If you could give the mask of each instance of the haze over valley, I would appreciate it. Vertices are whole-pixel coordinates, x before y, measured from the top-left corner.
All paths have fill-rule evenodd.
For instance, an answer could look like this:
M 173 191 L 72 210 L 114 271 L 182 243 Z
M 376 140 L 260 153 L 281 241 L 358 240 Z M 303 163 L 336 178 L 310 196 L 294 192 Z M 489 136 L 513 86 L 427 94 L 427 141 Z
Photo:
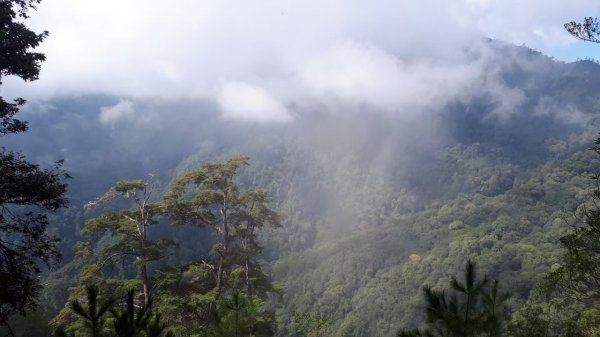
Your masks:
M 1 197 L 3 212 L 27 215 L 32 209 L 47 214 L 46 234 L 60 240 L 48 244 L 62 254 L 62 261 L 47 264 L 37 255 L 25 274 L 42 287 L 30 293 L 33 304 L 16 311 L 0 289 L 0 336 L 127 336 L 213 336 L 440 336 L 599 336 L 600 293 L 593 282 L 599 274 L 596 191 L 600 157 L 592 151 L 600 128 L 600 66 L 593 54 L 567 59 L 583 45 L 566 31 L 562 24 L 600 13 L 596 1 L 532 1 L 525 4 L 509 1 L 344 2 L 179 1 L 168 5 L 158 1 L 43 1 L 28 10 L 29 18 L 12 17 L 37 33 L 48 29 L 49 36 L 34 50 L 46 54 L 37 81 L 26 81 L 17 73 L 3 70 L 0 94 L 7 101 L 20 96 L 28 100 L 15 117 L 28 122 L 27 132 L 0 132 L 4 166 L 0 191 L 8 196 L 21 185 L 11 163 L 26 159 L 66 184 L 67 204 L 51 210 L 41 202 L 9 204 L 10 197 Z M 11 225 L 24 223 L 0 216 L 0 244 L 26 242 Z M 0 288 L 17 289 L 9 264 L 0 255 Z M 92 288 L 96 289 L 98 303 L 108 305 L 100 321 L 91 320 Z M 130 308 L 138 323 L 125 319 Z M 7 8 L 21 8 L 16 0 Z

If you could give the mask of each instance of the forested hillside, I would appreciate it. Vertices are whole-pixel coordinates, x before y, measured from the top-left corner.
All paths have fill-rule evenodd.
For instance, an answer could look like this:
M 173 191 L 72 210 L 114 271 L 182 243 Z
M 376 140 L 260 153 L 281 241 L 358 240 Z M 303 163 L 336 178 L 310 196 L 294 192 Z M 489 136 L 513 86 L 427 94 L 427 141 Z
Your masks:
M 152 202 L 160 202 L 179 178 L 205 165 L 244 155 L 250 156 L 249 166 L 240 166 L 234 181 L 242 192 L 264 189 L 270 198 L 269 207 L 281 214 L 281 226 L 257 228 L 256 258 L 271 288 L 265 288 L 265 322 L 276 322 L 276 336 L 301 336 L 301 317 L 328 317 L 318 336 L 393 336 L 402 328 L 418 327 L 424 321 L 422 285 L 443 288 L 468 260 L 474 260 L 482 272 L 500 281 L 501 288 L 511 294 L 510 312 L 519 311 L 548 273 L 558 267 L 561 250 L 559 239 L 569 231 L 591 198 L 593 184 L 589 177 L 600 170 L 600 157 L 589 150 L 600 128 L 600 65 L 591 61 L 560 63 L 530 49 L 489 40 L 488 75 L 480 90 L 438 107 L 422 108 L 411 114 L 390 113 L 368 105 L 345 111 L 318 104 L 300 107 L 294 123 L 279 125 L 238 123 L 221 118 L 209 102 L 81 95 L 30 104 L 21 114 L 30 124 L 29 132 L 16 138 L 7 138 L 4 146 L 21 150 L 28 158 L 43 164 L 64 158 L 68 174 L 70 207 L 51 217 L 50 232 L 59 236 L 65 263 L 44 275 L 40 309 L 24 318 L 14 318 L 13 327 L 23 336 L 45 335 L 51 330 L 46 325 L 76 293 L 82 295 L 81 270 L 87 262 L 81 256 L 82 227 L 105 212 L 133 207 L 126 199 L 100 211 L 84 206 L 104 194 L 119 180 L 152 179 L 154 188 Z M 170 268 L 211 256 L 211 247 L 219 238 L 206 227 L 176 226 L 166 217 L 158 217 L 148 232 L 148 239 L 173 242 L 159 257 L 146 258 L 152 280 L 175 277 Z M 113 270 L 103 272 L 106 278 L 134 279 L 138 272 L 117 262 Z M 93 254 L 115 243 L 109 234 L 99 231 L 99 245 L 85 254 Z M 175 302 L 158 301 L 167 318 L 177 317 Z M 182 282 L 198 276 L 191 270 L 183 271 Z M 178 330 L 181 336 L 190 335 L 191 326 Z M 494 83 L 503 85 L 494 93 Z

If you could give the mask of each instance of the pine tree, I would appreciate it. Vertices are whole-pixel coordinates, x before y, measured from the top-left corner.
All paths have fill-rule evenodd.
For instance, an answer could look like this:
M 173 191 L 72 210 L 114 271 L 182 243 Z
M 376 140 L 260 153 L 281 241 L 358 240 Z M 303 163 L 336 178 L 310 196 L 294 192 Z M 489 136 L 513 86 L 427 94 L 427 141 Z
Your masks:
M 501 336 L 506 318 L 504 311 L 504 304 L 509 295 L 500 292 L 497 281 L 492 282 L 486 277 L 478 278 L 475 265 L 472 261 L 468 261 L 465 268 L 463 281 L 453 277 L 450 284 L 450 289 L 437 291 L 426 285 L 423 289 L 426 305 L 426 322 L 427 328 L 423 330 L 416 329 L 411 331 L 405 330 L 398 332 L 397 337 L 484 337 Z
M 106 321 L 106 317 L 114 302 L 114 300 L 110 298 L 101 303 L 99 296 L 99 291 L 98 287 L 94 285 L 91 285 L 86 288 L 87 299 L 86 304 L 82 304 L 79 300 L 75 300 L 70 303 L 70 307 L 73 313 L 75 313 L 83 322 L 83 327 L 79 329 L 86 331 L 83 333 L 89 332 L 90 337 L 100 337 L 104 336 L 104 329 Z
M 80 319 L 70 325 L 67 332 L 62 326 L 55 330 L 55 337 L 103 337 L 174 337 L 173 333 L 167 330 L 167 326 L 162 322 L 160 314 L 152 314 L 150 306 L 138 305 L 135 304 L 135 290 L 128 290 L 123 303 L 119 303 L 110 297 L 101 304 L 98 286 L 93 285 L 86 287 L 86 300 L 84 304 L 77 300 L 70 301 L 71 312 Z M 109 312 L 113 317 L 108 317 Z M 111 324 L 106 324 L 110 320 Z
M 242 191 L 235 181 L 242 167 L 248 165 L 249 157 L 241 156 L 218 163 L 205 164 L 198 170 L 192 171 L 175 180 L 165 198 L 166 209 L 174 224 L 185 224 L 212 229 L 215 239 L 210 258 L 199 257 L 198 261 L 187 266 L 182 270 L 165 273 L 164 277 L 180 279 L 188 274 L 186 286 L 182 288 L 180 280 L 173 283 L 177 287 L 170 292 L 178 297 L 187 296 L 186 305 L 188 313 L 193 313 L 204 321 L 204 332 L 218 316 L 222 301 L 229 301 L 236 296 L 241 296 L 249 303 L 262 302 L 268 292 L 274 291 L 256 258 L 262 249 L 257 236 L 260 228 L 267 225 L 279 227 L 280 215 L 269 207 L 270 199 L 265 191 L 261 190 Z

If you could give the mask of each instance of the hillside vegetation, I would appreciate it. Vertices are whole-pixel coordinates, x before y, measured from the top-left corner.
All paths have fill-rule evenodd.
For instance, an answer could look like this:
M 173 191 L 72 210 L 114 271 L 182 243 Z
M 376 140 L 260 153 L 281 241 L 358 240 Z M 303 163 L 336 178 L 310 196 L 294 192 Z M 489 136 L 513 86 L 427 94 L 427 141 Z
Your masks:
M 516 322 L 534 306 L 551 307 L 540 295 L 539 285 L 549 273 L 559 267 L 563 250 L 559 240 L 579 223 L 592 199 L 593 182 L 588 178 L 600 170 L 600 156 L 589 150 L 600 127 L 600 65 L 589 61 L 563 64 L 529 49 L 489 40 L 499 65 L 490 67 L 490 72 L 521 97 L 509 110 L 489 92 L 481 92 L 433 111 L 420 111 L 417 117 L 382 112 L 366 105 L 362 111 L 330 111 L 319 105 L 306 107 L 293 123 L 279 126 L 241 124 L 220 119 L 210 103 L 130 100 L 149 116 L 147 120 L 127 119 L 111 126 L 100 123 L 98 110 L 127 98 L 104 96 L 67 97 L 41 105 L 32 105 L 24 115 L 30 122 L 30 132 L 6 146 L 18 146 L 28 157 L 42 162 L 64 156 L 66 170 L 71 174 L 69 194 L 72 206 L 53 217 L 50 231 L 60 237 L 65 264 L 45 275 L 41 309 L 24 319 L 14 318 L 13 324 L 25 337 L 49 332 L 46 322 L 64 308 L 68 299 L 84 298 L 81 268 L 87 265 L 79 243 L 79 257 L 75 256 L 77 242 L 86 240 L 86 222 L 108 211 L 127 209 L 135 205 L 126 199 L 102 210 L 83 207 L 102 195 L 119 180 L 146 179 L 151 172 L 156 187 L 152 202 L 161 202 L 178 178 L 205 165 L 248 154 L 249 166 L 241 165 L 232 182 L 241 191 L 265 190 L 269 207 L 281 214 L 281 226 L 256 228 L 256 250 L 251 255 L 261 276 L 253 280 L 264 292 L 240 291 L 262 316 L 251 324 L 276 326 L 276 336 L 306 336 L 300 317 L 319 325 L 320 336 L 394 336 L 400 329 L 421 327 L 425 321 L 422 285 L 443 290 L 470 260 L 475 261 L 481 273 L 498 280 L 502 290 L 512 295 L 507 305 Z M 180 219 L 183 226 L 173 226 L 173 218 L 162 212 L 148 232 L 148 238 L 176 244 L 147 261 L 151 282 L 161 294 L 160 284 L 198 280 L 214 287 L 204 270 L 193 270 L 193 262 L 214 258 L 220 236 L 207 227 L 193 228 L 190 218 Z M 191 321 L 175 322 L 176 306 L 186 301 L 185 295 L 175 300 L 157 299 L 156 306 L 163 306 L 167 323 L 186 325 L 175 333 L 190 335 Z M 140 275 L 132 266 L 114 264 L 113 269 L 95 274 L 93 278 L 131 280 Z M 86 254 L 94 254 L 116 242 L 109 230 L 94 238 L 100 244 Z M 156 119 L 155 112 L 170 109 L 170 118 Z M 236 275 L 238 262 L 231 266 L 231 275 Z M 204 305 L 211 300 L 193 297 Z M 125 286 L 141 287 L 132 281 Z M 230 289 L 247 289 L 237 285 Z

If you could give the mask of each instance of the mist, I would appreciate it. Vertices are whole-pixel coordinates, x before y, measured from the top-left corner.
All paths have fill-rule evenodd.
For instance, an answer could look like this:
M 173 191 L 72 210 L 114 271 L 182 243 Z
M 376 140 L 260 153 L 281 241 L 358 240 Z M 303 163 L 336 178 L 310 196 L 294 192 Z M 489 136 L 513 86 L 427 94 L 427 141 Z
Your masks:
M 336 106 L 336 110 L 354 109 L 365 104 L 392 114 L 413 114 L 422 108 L 439 107 L 458 97 L 467 97 L 483 83 L 499 99 L 509 98 L 507 109 L 519 98 L 519 93 L 507 92 L 500 81 L 490 79 L 490 57 L 486 37 L 519 45 L 523 44 L 547 53 L 573 42 L 563 31 L 560 23 L 592 13 L 597 9 L 594 1 L 579 0 L 565 8 L 560 1 L 533 1 L 523 4 L 518 2 L 466 1 L 449 2 L 432 0 L 419 4 L 379 1 L 363 4 L 356 2 L 328 1 L 315 4 L 299 1 L 285 2 L 205 2 L 183 1 L 173 6 L 160 1 L 98 2 L 81 3 L 63 0 L 42 3 L 29 21 L 33 29 L 50 31 L 51 35 L 39 49 L 48 55 L 38 81 L 26 84 L 11 78 L 1 89 L 6 96 L 22 96 L 32 99 L 46 99 L 59 95 L 84 94 L 106 94 L 128 97 L 184 98 L 214 102 L 226 118 L 250 121 L 282 123 L 291 121 L 301 111 L 297 108 L 314 102 Z
M 54 217 L 48 229 L 62 238 L 61 249 L 70 260 L 48 275 L 56 303 L 64 300 L 78 273 L 73 247 L 92 212 L 82 207 L 122 180 L 154 177 L 160 196 L 176 178 L 207 163 L 247 154 L 252 159 L 235 180 L 242 190 L 259 188 L 267 190 L 273 207 L 283 215 L 282 228 L 261 230 L 257 265 L 263 265 L 270 281 L 281 282 L 286 289 L 275 307 L 281 337 L 297 336 L 293 312 L 331 313 L 336 321 L 331 329 L 339 336 L 393 336 L 399 328 L 423 318 L 417 312 L 421 284 L 442 285 L 455 262 L 477 257 L 493 276 L 510 277 L 518 301 L 526 301 L 535 281 L 555 261 L 556 243 L 547 243 L 565 232 L 554 220 L 575 207 L 585 193 L 577 174 L 586 175 L 594 170 L 587 153 L 598 128 L 600 65 L 593 61 L 563 62 L 554 56 L 574 45 L 561 23 L 596 13 L 599 5 L 593 0 L 551 1 L 426 0 L 418 3 L 378 1 L 243 1 L 96 1 L 46 0 L 26 23 L 37 31 L 48 30 L 51 34 L 38 50 L 47 56 L 38 80 L 28 84 L 12 77 L 4 78 L 0 93 L 4 98 L 23 97 L 29 100 L 18 116 L 30 124 L 27 133 L 3 136 L 2 147 L 22 153 L 29 160 L 46 168 L 61 159 L 68 174 L 70 208 Z M 164 265 L 178 266 L 208 255 L 214 238 L 208 229 L 172 226 L 163 218 L 152 235 L 169 237 L 179 244 L 150 269 L 152 274 Z M 531 257 L 534 243 L 545 248 L 539 256 Z M 522 267 L 536 271 L 518 274 Z

